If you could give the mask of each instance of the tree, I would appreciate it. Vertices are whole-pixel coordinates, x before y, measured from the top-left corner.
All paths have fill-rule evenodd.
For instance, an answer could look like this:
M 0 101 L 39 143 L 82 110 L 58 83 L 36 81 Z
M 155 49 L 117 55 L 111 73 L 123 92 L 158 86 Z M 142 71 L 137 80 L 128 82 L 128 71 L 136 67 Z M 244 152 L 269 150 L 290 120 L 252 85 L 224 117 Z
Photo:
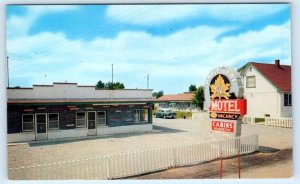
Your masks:
M 118 82 L 114 83 L 110 82 L 104 83 L 100 80 L 96 85 L 96 89 L 108 89 L 112 90 L 117 89 L 125 89 L 125 87 L 123 83 Z
M 125 87 L 123 83 L 117 82 L 113 84 L 113 88 L 116 89 L 124 89 Z
M 198 107 L 202 110 L 203 110 L 204 100 L 205 100 L 204 95 L 204 88 L 205 87 L 201 86 L 199 87 L 198 87 L 194 94 L 192 101 L 192 103 L 196 105 L 196 107 Z
M 154 98 L 155 97 L 156 99 L 164 95 L 164 92 L 162 91 L 158 91 L 160 92 L 155 92 L 152 94 Z
M 96 85 L 96 88 L 99 89 L 104 89 L 105 87 L 105 85 L 100 79 Z
M 193 92 L 197 90 L 197 89 L 196 85 L 192 84 L 189 86 L 189 92 Z
M 112 82 L 109 82 L 105 84 L 105 89 L 112 89 L 110 90 L 114 89 L 114 86 Z

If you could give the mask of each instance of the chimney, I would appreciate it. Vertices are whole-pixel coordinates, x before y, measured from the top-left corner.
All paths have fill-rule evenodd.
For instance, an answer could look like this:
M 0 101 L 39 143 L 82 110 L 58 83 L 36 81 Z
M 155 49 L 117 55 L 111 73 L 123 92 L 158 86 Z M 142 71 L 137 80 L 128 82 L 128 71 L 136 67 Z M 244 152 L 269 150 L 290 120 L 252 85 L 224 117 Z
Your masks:
M 279 69 L 280 65 L 280 60 L 275 60 L 275 64 Z

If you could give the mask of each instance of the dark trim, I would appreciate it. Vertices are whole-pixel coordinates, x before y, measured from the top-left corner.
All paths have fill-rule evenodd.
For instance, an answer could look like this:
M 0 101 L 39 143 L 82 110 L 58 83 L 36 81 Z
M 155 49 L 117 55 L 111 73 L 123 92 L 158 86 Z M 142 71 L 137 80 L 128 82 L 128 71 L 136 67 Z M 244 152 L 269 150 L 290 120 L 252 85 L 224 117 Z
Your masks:
M 123 102 L 117 101 L 111 102 L 107 101 L 103 102 L 94 102 L 96 101 L 88 102 L 10 102 L 8 101 L 7 105 L 13 105 L 20 106 L 18 105 L 24 106 L 29 105 L 33 105 L 37 106 L 42 105 L 91 105 L 95 104 L 95 106 L 99 105 L 141 105 L 140 103 L 146 104 L 153 103 L 153 101 L 141 101 Z

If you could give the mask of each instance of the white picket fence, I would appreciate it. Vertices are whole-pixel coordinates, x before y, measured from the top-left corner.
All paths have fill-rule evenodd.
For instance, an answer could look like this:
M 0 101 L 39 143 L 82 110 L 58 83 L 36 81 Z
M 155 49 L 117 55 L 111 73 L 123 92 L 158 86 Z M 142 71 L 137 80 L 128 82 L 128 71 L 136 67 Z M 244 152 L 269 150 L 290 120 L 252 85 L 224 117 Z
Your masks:
M 28 166 L 16 168 L 9 168 L 9 179 L 21 180 L 32 179 L 95 179 L 109 179 L 120 178 L 137 175 L 150 172 L 162 170 L 174 167 L 196 164 L 217 159 L 221 157 L 225 158 L 237 155 L 238 153 L 243 154 L 251 153 L 258 150 L 258 135 L 252 135 L 252 136 L 232 138 L 214 140 L 204 141 L 187 145 L 182 145 L 174 147 L 168 147 L 134 152 L 108 156 L 101 156 L 78 160 L 71 160 L 50 164 L 44 164 L 33 166 Z
M 244 123 L 248 123 L 247 124 L 249 123 L 251 124 L 255 123 L 255 117 L 248 116 L 244 116 L 242 119 L 243 124 Z
M 266 117 L 265 120 L 265 125 L 272 126 L 283 127 L 288 128 L 292 128 L 292 118 L 284 117 Z

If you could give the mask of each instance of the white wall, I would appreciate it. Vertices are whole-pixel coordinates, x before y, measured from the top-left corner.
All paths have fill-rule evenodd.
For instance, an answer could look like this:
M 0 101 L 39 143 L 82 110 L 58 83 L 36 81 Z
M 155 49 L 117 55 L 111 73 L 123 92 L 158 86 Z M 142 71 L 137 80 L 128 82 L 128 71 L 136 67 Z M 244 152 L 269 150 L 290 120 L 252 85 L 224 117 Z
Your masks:
M 280 101 L 281 105 L 282 109 L 281 107 L 281 112 L 280 117 L 292 117 L 292 106 L 284 106 L 284 94 L 280 94 Z
M 120 99 L 152 99 L 152 90 L 144 89 L 136 89 L 114 90 L 96 90 L 94 86 L 79 86 L 75 83 L 55 83 L 52 85 L 34 85 L 33 88 L 23 89 L 25 88 L 17 89 L 8 89 L 8 99 L 80 99 Z
M 136 125 L 123 126 L 113 127 L 106 127 L 104 126 L 97 129 L 97 136 L 121 133 L 126 133 L 147 132 L 151 132 L 152 130 L 152 124 L 138 124 Z M 86 128 L 76 128 L 78 129 L 62 130 L 54 130 L 48 131 L 48 140 L 55 139 L 71 138 L 80 137 L 87 137 L 88 129 Z M 25 142 L 34 141 L 35 139 L 35 133 L 33 132 L 25 132 L 27 133 L 22 133 L 8 134 L 8 143 L 19 142 Z
M 62 138 L 79 137 L 85 137 L 87 136 L 87 132 L 88 132 L 87 128 L 75 128 L 77 129 L 61 130 L 54 130 L 48 131 L 48 139 L 55 139 Z
M 97 135 L 105 135 L 110 134 L 125 133 L 142 132 L 151 132 L 152 130 L 152 124 L 143 124 L 139 125 L 130 125 L 126 126 L 110 127 L 103 127 L 97 128 Z
M 34 141 L 35 139 L 35 133 L 33 132 L 26 132 L 22 133 L 17 133 L 11 134 L 7 134 L 7 141 L 8 143 L 17 142 L 25 142 Z
M 250 71 L 251 64 L 246 70 L 243 76 L 244 88 L 244 96 L 247 100 L 247 115 L 249 116 L 260 117 L 264 117 L 266 113 L 267 114 L 270 114 L 271 117 L 276 117 L 280 116 L 281 112 L 280 105 L 281 107 L 281 100 L 280 95 L 277 91 L 277 88 L 272 84 L 258 71 L 252 65 L 252 71 Z M 246 76 L 255 76 L 256 80 L 256 87 L 254 88 L 247 88 L 246 85 Z

